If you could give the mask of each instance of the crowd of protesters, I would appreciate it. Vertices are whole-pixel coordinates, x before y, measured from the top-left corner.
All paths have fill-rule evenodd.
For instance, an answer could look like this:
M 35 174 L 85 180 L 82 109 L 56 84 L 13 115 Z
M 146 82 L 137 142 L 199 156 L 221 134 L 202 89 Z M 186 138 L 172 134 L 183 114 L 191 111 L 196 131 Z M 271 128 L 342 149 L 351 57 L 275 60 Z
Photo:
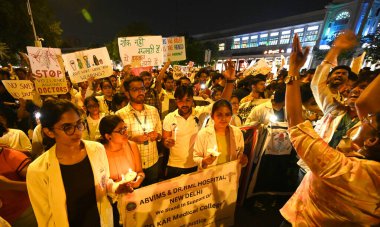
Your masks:
M 380 83 L 379 70 L 363 69 L 356 75 L 348 65 L 338 65 L 338 56 L 344 51 L 354 48 L 357 44 L 355 35 L 348 30 L 337 37 L 325 58 L 316 69 L 302 70 L 310 49 L 302 49 L 297 34 L 293 41 L 288 70 L 281 68 L 277 73 L 246 75 L 235 71 L 234 62 L 226 61 L 223 73 L 206 68 L 197 70 L 193 68 L 175 80 L 168 61 L 160 70 L 144 71 L 135 76 L 129 65 L 109 77 L 72 84 L 69 76 L 66 77 L 69 93 L 56 96 L 41 96 L 36 93 L 33 100 L 14 99 L 0 82 L 0 210 L 1 222 L 16 226 L 120 226 L 120 217 L 117 204 L 117 194 L 133 193 L 134 189 L 235 160 L 244 168 L 252 157 L 246 152 L 243 131 L 238 127 L 260 125 L 268 130 L 263 148 L 264 152 L 255 191 L 279 191 L 278 186 L 289 187 L 286 173 L 288 169 L 282 157 L 294 157 L 298 162 L 295 187 L 289 200 L 280 211 L 284 219 L 282 226 L 371 226 L 380 225 L 380 118 Z M 0 70 L 0 80 L 32 78 L 30 70 L 22 68 L 15 69 L 10 66 Z M 132 181 L 124 182 L 124 175 L 132 171 L 137 174 Z

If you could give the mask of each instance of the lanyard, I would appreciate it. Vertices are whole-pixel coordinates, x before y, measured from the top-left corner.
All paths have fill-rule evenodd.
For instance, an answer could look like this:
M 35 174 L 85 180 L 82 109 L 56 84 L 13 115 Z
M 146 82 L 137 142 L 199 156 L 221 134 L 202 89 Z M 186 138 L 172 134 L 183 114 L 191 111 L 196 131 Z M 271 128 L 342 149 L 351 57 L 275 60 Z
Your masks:
M 133 113 L 134 115 L 134 116 L 140 125 L 144 133 L 146 132 L 146 128 L 144 127 L 143 126 L 143 125 L 136 114 L 137 113 Z M 145 115 L 144 122 L 144 126 L 146 126 L 146 113 Z

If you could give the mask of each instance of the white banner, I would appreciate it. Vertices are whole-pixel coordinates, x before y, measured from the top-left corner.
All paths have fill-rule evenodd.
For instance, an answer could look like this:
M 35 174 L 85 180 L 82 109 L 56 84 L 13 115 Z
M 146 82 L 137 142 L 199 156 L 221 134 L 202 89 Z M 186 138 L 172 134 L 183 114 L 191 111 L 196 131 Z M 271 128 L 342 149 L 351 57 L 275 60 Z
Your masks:
M 216 166 L 200 171 L 191 174 L 185 175 L 138 189 L 132 193 L 125 195 L 119 205 L 125 213 L 121 212 L 121 216 L 123 219 L 124 226 L 184 226 L 232 226 L 234 223 L 234 217 L 240 173 L 241 169 L 236 160 L 228 163 Z
M 163 45 L 164 61 L 167 62 L 169 58 L 171 62 L 176 61 L 186 60 L 185 38 L 184 36 L 183 36 L 179 36 L 181 37 L 173 37 L 163 38 Z
M 106 47 L 91 49 L 62 55 L 64 62 L 65 68 L 69 74 L 70 78 L 73 83 L 78 83 L 83 81 L 87 81 L 89 77 L 94 77 L 97 79 L 111 76 L 113 72 L 113 66 L 109 56 L 108 51 Z
M 124 37 L 118 38 L 118 42 L 120 55 L 123 65 L 131 65 L 132 68 L 144 67 L 149 66 L 157 66 L 162 65 L 163 61 L 163 51 L 162 44 L 163 46 L 162 36 L 137 36 L 135 37 Z
M 36 87 L 36 91 L 42 95 L 51 95 L 64 94 L 69 91 L 67 85 L 64 70 L 62 65 L 61 50 L 57 48 L 28 47 L 27 48 L 28 56 L 30 61 L 32 72 L 35 79 L 34 82 Z
M 32 100 L 33 98 L 33 94 L 34 86 L 32 82 L 28 80 L 4 80 L 0 81 L 2 82 L 6 89 L 13 97 L 13 98 L 18 99 L 23 98 L 21 99 Z

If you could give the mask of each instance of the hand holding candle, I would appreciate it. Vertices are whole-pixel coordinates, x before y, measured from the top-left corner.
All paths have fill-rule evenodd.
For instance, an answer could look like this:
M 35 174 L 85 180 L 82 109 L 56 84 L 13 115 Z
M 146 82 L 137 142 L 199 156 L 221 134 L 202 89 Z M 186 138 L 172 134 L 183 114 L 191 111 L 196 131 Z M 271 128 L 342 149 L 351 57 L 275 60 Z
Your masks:
M 220 155 L 220 152 L 217 151 L 217 147 L 215 144 L 214 148 L 209 148 L 207 149 L 207 153 L 211 155 L 212 156 L 216 157 Z

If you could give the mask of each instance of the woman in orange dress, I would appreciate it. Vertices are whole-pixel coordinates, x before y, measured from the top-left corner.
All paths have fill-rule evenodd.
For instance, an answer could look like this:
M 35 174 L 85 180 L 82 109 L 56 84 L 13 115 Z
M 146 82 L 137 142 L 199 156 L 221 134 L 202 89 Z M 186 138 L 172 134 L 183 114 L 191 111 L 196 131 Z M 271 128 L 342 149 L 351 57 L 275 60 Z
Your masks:
M 99 130 L 101 135 L 100 142 L 104 145 L 108 160 L 110 173 L 110 177 L 115 183 L 130 177 L 124 176 L 134 172 L 137 173 L 136 177 L 129 182 L 133 188 L 138 188 L 145 177 L 145 175 L 142 169 L 141 157 L 137 146 L 135 142 L 128 140 L 127 127 L 123 120 L 118 115 L 107 115 L 100 121 Z M 115 226 L 119 226 L 119 215 L 117 207 L 117 202 L 113 204 L 113 208 Z

